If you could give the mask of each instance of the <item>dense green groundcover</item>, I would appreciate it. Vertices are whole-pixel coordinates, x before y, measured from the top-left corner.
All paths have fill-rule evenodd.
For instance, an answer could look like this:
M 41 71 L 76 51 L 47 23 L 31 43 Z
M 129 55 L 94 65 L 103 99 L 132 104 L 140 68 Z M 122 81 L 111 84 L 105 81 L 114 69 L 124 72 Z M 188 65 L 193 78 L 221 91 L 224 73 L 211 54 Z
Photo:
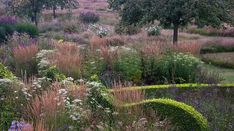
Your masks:
M 204 131 L 208 130 L 208 123 L 206 119 L 198 112 L 192 107 L 180 102 L 175 101 L 170 99 L 151 99 L 149 100 L 145 100 L 141 102 L 124 105 L 124 107 L 130 108 L 135 106 L 144 105 L 145 109 L 153 108 L 155 110 L 163 117 L 165 118 L 169 118 L 174 125 L 178 126 L 179 130 L 188 131 L 194 130 L 195 131 Z

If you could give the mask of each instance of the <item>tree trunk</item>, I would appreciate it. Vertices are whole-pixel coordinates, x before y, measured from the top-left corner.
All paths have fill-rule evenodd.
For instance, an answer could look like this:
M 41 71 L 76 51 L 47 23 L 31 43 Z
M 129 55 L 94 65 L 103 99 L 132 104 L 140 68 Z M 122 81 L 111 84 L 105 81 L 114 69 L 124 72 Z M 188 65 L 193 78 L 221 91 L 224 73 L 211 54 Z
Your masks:
M 173 44 L 177 44 L 178 40 L 178 28 L 179 28 L 178 24 L 174 24 L 174 28 L 173 39 Z
M 56 6 L 54 6 L 53 9 L 53 17 L 55 20 L 56 16 Z

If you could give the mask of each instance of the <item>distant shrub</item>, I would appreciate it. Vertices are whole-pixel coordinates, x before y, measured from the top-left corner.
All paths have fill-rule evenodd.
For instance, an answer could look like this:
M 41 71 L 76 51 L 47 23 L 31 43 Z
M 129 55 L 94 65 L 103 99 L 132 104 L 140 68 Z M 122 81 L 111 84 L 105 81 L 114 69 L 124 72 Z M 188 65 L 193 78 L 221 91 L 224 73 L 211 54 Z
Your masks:
M 99 15 L 95 14 L 97 13 L 89 12 L 82 12 L 80 15 L 80 20 L 85 23 L 95 23 L 99 21 Z
M 151 26 L 145 29 L 147 32 L 148 36 L 157 36 L 161 34 L 161 28 L 158 26 Z
M 149 99 L 151 100 L 146 100 L 138 103 L 134 103 L 132 104 L 126 105 L 126 107 L 131 108 L 131 107 L 143 105 L 145 108 L 145 110 L 153 109 L 153 110 L 157 111 L 162 118 L 167 118 L 175 125 L 176 125 L 179 130 L 183 130 L 187 131 L 191 130 L 202 131 L 207 131 L 208 129 L 208 123 L 206 119 L 198 112 L 192 107 L 187 105 L 183 103 L 168 99 Z
M 228 29 L 220 29 L 210 28 L 206 29 L 200 28 L 192 28 L 188 30 L 189 33 L 200 34 L 200 35 L 211 36 L 217 36 L 230 37 L 234 37 L 234 28 Z
M 171 53 L 173 54 L 168 54 L 161 59 L 158 66 L 159 66 L 159 71 L 161 72 L 162 78 L 161 77 L 162 81 L 164 78 L 167 82 L 172 83 L 177 83 L 194 82 L 196 79 L 196 74 L 198 66 L 199 65 L 202 63 L 199 59 L 191 55 L 180 53 Z
M 20 33 L 26 33 L 32 37 L 35 37 L 39 35 L 39 33 L 38 28 L 34 25 L 27 23 L 19 23 L 21 24 L 17 24 L 16 27 L 16 31 Z
M 140 33 L 140 29 L 137 27 L 132 25 L 126 26 L 119 24 L 115 26 L 115 32 L 118 34 L 124 34 L 133 35 L 138 33 L 139 31 Z

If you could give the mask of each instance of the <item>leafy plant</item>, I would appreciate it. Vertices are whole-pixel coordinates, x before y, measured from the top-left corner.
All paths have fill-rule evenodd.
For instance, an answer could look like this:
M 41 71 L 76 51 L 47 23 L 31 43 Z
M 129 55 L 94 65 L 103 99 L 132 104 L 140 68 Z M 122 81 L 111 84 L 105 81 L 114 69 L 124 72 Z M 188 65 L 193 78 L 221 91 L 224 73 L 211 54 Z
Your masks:
M 165 79 L 167 82 L 171 83 L 177 83 L 194 82 L 196 79 L 196 74 L 198 66 L 199 65 L 202 63 L 199 59 L 193 56 L 188 54 L 178 53 L 171 53 L 173 54 L 168 54 L 166 55 L 160 60 L 159 65 L 159 71 L 160 71 L 162 76 L 161 79 L 161 80 Z
M 35 37 L 39 35 L 39 33 L 38 28 L 34 25 L 27 23 L 18 23 L 20 24 L 16 24 L 16 31 L 20 33 L 26 33 L 32 37 Z
M 1 63 L 0 64 L 0 79 L 8 78 L 9 79 L 13 79 L 14 77 L 13 73 L 9 70 Z
M 82 12 L 80 15 L 81 22 L 82 21 L 85 23 L 95 23 L 99 21 L 99 15 L 96 14 L 92 12 Z
M 115 72 L 120 75 L 120 79 L 124 81 L 134 81 L 132 82 L 137 83 L 141 82 L 141 76 L 142 72 L 141 67 L 141 60 L 139 54 L 133 50 L 127 50 L 129 51 L 123 50 L 120 54 L 119 58 L 117 60 L 114 64 L 114 72 Z

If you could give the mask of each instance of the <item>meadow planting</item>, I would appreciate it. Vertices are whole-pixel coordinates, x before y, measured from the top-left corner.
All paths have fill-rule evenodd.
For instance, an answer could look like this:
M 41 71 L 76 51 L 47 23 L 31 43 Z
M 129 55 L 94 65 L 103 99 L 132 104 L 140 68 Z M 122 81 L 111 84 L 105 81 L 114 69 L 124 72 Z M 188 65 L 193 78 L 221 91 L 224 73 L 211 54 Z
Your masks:
M 228 0 L 214 0 L 213 3 L 206 0 L 167 0 L 138 0 L 134 1 L 128 0 L 124 1 L 118 0 L 34 0 L 22 0 L 21 2 L 4 0 L 0 2 L 0 131 L 104 131 L 108 130 L 113 131 L 233 131 L 234 125 L 234 35 L 233 2 Z

